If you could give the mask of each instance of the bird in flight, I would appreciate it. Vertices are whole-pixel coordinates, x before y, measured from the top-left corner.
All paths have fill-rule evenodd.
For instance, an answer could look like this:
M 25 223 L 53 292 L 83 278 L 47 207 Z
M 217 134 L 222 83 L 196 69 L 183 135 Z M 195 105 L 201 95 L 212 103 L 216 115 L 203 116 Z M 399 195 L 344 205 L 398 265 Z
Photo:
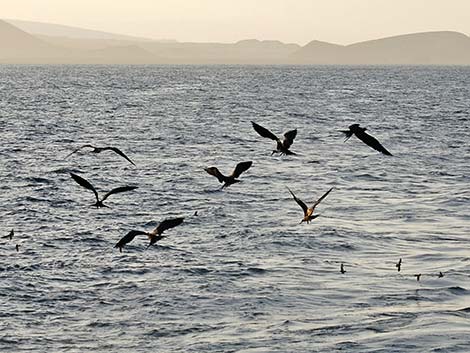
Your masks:
M 8 235 L 4 236 L 2 236 L 3 239 L 7 239 L 12 240 L 12 239 L 14 235 L 14 229 L 12 229 Z
M 109 150 L 114 152 L 124 158 L 133 165 L 135 166 L 135 163 L 130 159 L 119 149 L 115 147 L 96 147 L 90 144 L 85 144 L 76 149 L 67 155 L 64 159 L 67 158 L 73 154 L 85 148 L 92 148 L 91 153 L 101 153 L 101 152 Z
M 297 203 L 302 209 L 304 213 L 304 216 L 300 223 L 307 222 L 307 224 L 311 222 L 311 221 L 319 216 L 318 214 L 314 215 L 313 213 L 317 205 L 331 192 L 333 188 L 331 188 L 322 196 L 310 207 L 307 206 L 303 201 L 296 197 L 294 193 L 288 188 L 287 188 Z
M 115 188 L 106 193 L 100 201 L 98 194 L 98 193 L 92 184 L 83 178 L 73 173 L 70 173 L 71 177 L 80 185 L 85 188 L 91 190 L 95 195 L 97 202 L 91 206 L 95 206 L 96 208 L 105 207 L 110 207 L 103 203 L 109 196 L 113 194 L 120 193 L 133 190 L 139 188 L 136 186 L 127 186 Z
M 168 219 L 161 222 L 155 229 L 150 232 L 141 231 L 137 230 L 132 230 L 129 232 L 122 238 L 119 241 L 115 246 L 115 248 L 119 248 L 120 252 L 122 252 L 122 248 L 128 243 L 132 241 L 137 235 L 145 235 L 149 238 L 150 242 L 147 248 L 158 242 L 160 240 L 167 236 L 161 235 L 164 231 L 177 226 L 183 222 L 184 218 L 181 217 L 179 218 Z
M 402 259 L 400 258 L 399 260 L 395 265 L 399 273 L 401 270 Z
M 271 155 L 274 155 L 276 153 L 280 153 L 280 155 L 295 155 L 297 154 L 289 150 L 290 146 L 292 145 L 297 134 L 297 129 L 289 131 L 284 134 L 284 138 L 282 141 L 275 135 L 267 129 L 259 125 L 252 121 L 253 129 L 261 136 L 276 141 L 277 145 L 275 150 L 273 150 Z
M 346 270 L 344 268 L 343 262 L 342 264 L 341 262 L 340 271 L 342 274 L 346 273 Z
M 218 179 L 220 183 L 224 183 L 222 189 L 236 183 L 241 182 L 237 178 L 244 172 L 249 169 L 252 165 L 252 161 L 242 162 L 237 164 L 234 170 L 231 175 L 225 176 L 215 167 L 209 167 L 204 169 L 207 173 L 214 176 Z
M 378 140 L 372 136 L 366 133 L 367 128 L 363 128 L 358 124 L 353 124 L 349 126 L 349 130 L 341 130 L 346 136 L 345 143 L 353 134 L 360 140 L 372 148 L 388 156 L 392 156 L 392 154 L 382 146 Z

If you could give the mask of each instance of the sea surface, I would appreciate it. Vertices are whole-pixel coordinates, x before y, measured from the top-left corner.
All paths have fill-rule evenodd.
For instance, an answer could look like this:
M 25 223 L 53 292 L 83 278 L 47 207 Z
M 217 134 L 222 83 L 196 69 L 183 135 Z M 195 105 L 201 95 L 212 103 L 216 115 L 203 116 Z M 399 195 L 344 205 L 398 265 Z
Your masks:
M 14 239 L 0 239 L 0 352 L 359 352 L 470 352 L 470 67 L 118 66 L 0 66 L 0 236 L 5 236 L 14 228 Z M 147 250 L 148 239 L 140 235 L 120 252 L 113 245 L 131 229 L 150 231 L 164 218 L 185 217 L 183 224 L 164 233 L 169 236 Z M 299 129 L 292 149 L 298 156 L 271 156 L 275 143 L 258 135 L 252 128 L 250 120 L 266 127 L 279 136 L 291 129 Z M 71 180 L 69 171 L 88 179 L 101 193 L 122 185 L 136 185 L 138 189 L 108 197 L 109 208 L 93 209 L 94 195 Z M 341 131 L 353 123 L 360 123 L 395 156 L 389 157 L 376 152 L 354 137 L 345 142 Z M 228 175 L 238 162 L 252 160 L 254 165 L 239 178 L 243 181 L 221 191 L 218 180 L 205 172 L 204 167 L 215 166 Z M 309 205 L 330 188 L 335 188 L 315 210 L 321 215 L 309 224 L 299 224 L 303 212 L 291 197 L 286 186 Z M 118 147 L 136 163 L 135 167 L 113 152 L 67 154 L 85 143 Z M 401 257 L 403 263 L 399 273 L 395 265 Z M 339 273 L 342 262 L 347 273 Z

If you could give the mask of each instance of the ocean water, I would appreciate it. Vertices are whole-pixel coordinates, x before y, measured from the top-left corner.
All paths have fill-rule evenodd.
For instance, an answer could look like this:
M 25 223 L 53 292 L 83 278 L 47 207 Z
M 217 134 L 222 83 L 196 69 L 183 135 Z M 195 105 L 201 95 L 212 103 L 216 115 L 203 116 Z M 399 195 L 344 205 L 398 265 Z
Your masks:
M 0 177 L 0 236 L 15 230 L 14 240 L 0 239 L 0 352 L 409 352 L 470 352 L 470 67 L 387 67 L 111 66 L 0 66 Z M 131 229 L 152 230 L 162 219 L 185 216 L 185 223 L 167 232 L 168 237 L 146 251 L 146 237 L 138 237 L 120 252 L 113 245 Z M 259 137 L 249 123 L 253 120 L 279 135 L 296 127 L 299 131 L 292 149 L 298 156 L 270 156 L 275 142 Z M 121 185 L 137 185 L 135 191 L 110 196 L 105 209 L 92 209 L 93 194 L 70 179 L 71 171 L 91 181 L 101 193 Z M 238 162 L 252 160 L 254 166 L 241 176 L 242 182 L 221 191 L 219 182 L 202 168 L 215 165 L 228 174 Z M 394 156 L 383 156 L 353 137 L 345 143 L 341 131 L 354 122 L 366 127 Z M 303 214 L 286 187 L 310 204 L 332 186 L 334 191 L 315 209 L 322 215 L 309 224 L 299 224 Z M 64 160 L 65 155 L 84 143 L 117 146 L 136 162 L 136 168 L 114 153 L 78 153 Z M 401 273 L 394 267 L 399 258 L 403 258 Z M 339 273 L 341 262 L 347 272 Z

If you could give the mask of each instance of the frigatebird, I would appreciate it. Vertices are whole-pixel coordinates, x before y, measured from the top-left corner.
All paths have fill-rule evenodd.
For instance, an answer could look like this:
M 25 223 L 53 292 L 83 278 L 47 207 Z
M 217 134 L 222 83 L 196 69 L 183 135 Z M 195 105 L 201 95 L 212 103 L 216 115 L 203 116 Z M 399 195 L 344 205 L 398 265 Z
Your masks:
M 307 206 L 303 201 L 296 197 L 294 193 L 288 188 L 287 188 L 297 203 L 302 209 L 304 213 L 304 217 L 301 221 L 300 223 L 307 222 L 307 224 L 311 222 L 311 221 L 319 216 L 317 213 L 317 215 L 313 215 L 313 213 L 317 205 L 331 192 L 333 188 L 331 188 L 322 196 L 310 207 Z
M 124 158 L 133 165 L 135 166 L 135 163 L 122 152 L 119 148 L 106 146 L 107 147 L 96 147 L 90 144 L 85 144 L 76 149 L 67 155 L 64 159 L 67 158 L 73 154 L 85 148 L 89 148 L 93 149 L 89 152 L 94 153 L 101 153 L 101 152 L 109 150 L 114 152 Z
M 275 135 L 267 129 L 259 125 L 252 121 L 251 120 L 254 130 L 261 136 L 276 141 L 277 145 L 275 150 L 273 150 L 271 155 L 274 155 L 276 153 L 280 153 L 280 155 L 295 155 L 297 154 L 289 150 L 290 146 L 292 145 L 297 134 L 297 129 L 289 131 L 284 134 L 284 138 L 282 141 Z
M 339 130 L 346 135 L 345 143 L 354 133 L 355 136 L 369 146 L 378 151 L 388 156 L 392 156 L 392 154 L 382 146 L 378 140 L 372 136 L 366 133 L 367 128 L 363 128 L 358 124 L 353 124 L 349 126 L 349 130 Z
M 252 165 L 252 161 L 242 162 L 237 164 L 234 170 L 231 175 L 225 176 L 215 167 L 209 167 L 204 169 L 207 173 L 214 176 L 218 179 L 220 183 L 224 183 L 222 189 L 236 183 L 241 182 L 237 178 L 245 171 L 249 169 Z
M 95 206 L 96 208 L 105 207 L 110 207 L 103 203 L 109 196 L 113 194 L 120 193 L 133 190 L 139 188 L 136 186 L 125 186 L 116 188 L 111 190 L 105 194 L 101 200 L 99 198 L 98 193 L 92 184 L 85 179 L 73 173 L 70 173 L 71 177 L 80 185 L 85 188 L 91 190 L 95 195 L 97 202 L 91 206 Z
M 8 235 L 4 236 L 2 236 L 3 239 L 7 239 L 12 240 L 12 239 L 14 235 L 14 229 L 11 229 L 11 230 Z
M 132 241 L 137 235 L 147 235 L 150 241 L 150 242 L 147 248 L 151 246 L 160 240 L 167 237 L 161 234 L 166 230 L 175 227 L 179 225 L 183 222 L 184 218 L 180 217 L 181 218 L 168 219 L 161 222 L 153 231 L 149 232 L 142 231 L 136 230 L 132 230 L 129 232 L 122 238 L 119 241 L 115 246 L 115 248 L 119 248 L 120 252 L 122 252 L 122 248 L 128 243 Z

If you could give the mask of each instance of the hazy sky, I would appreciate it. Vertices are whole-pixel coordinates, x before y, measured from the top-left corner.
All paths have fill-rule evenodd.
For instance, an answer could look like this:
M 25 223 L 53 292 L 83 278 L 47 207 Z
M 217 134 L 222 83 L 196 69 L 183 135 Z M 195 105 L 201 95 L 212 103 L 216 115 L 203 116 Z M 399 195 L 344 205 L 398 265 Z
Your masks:
M 342 44 L 399 34 L 435 30 L 452 30 L 470 34 L 470 0 L 210 0 L 0 0 L 0 18 L 29 20 L 62 24 L 125 34 L 149 37 L 157 39 L 169 38 L 181 41 L 214 42 L 233 42 L 247 38 L 272 39 L 303 44 L 315 39 Z

